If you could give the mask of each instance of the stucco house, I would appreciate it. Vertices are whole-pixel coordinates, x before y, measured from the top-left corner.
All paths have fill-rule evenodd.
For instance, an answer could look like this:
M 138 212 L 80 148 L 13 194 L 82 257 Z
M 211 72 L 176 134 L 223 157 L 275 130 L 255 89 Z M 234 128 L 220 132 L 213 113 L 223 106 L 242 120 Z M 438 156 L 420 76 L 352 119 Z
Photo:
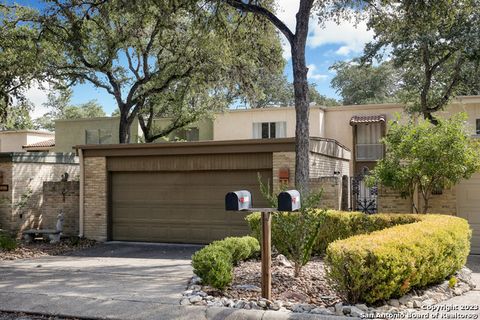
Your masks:
M 80 142 L 64 144 L 65 151 L 76 143 L 80 160 L 80 229 L 82 235 L 101 240 L 113 239 L 122 240 L 190 242 L 203 243 L 227 234 L 243 232 L 236 219 L 223 212 L 223 192 L 235 187 L 255 190 L 258 185 L 256 172 L 262 172 L 275 190 L 282 182 L 292 183 L 295 166 L 294 154 L 295 112 L 293 107 L 278 108 L 229 110 L 215 115 L 213 120 L 204 119 L 202 126 L 191 126 L 199 131 L 183 140 L 193 140 L 198 142 L 164 143 L 128 145 L 102 144 L 100 130 L 97 141 L 88 140 L 88 129 L 80 128 Z M 330 107 L 310 106 L 311 162 L 311 185 L 327 190 L 324 205 L 332 208 L 381 212 L 412 212 L 409 202 L 390 190 L 381 187 L 370 189 L 363 183 L 363 177 L 385 153 L 380 140 L 388 130 L 388 122 L 405 112 L 401 104 L 376 104 Z M 468 219 L 473 229 L 472 252 L 480 253 L 480 174 L 475 174 L 472 178 L 434 196 L 431 211 L 457 215 Z M 458 97 L 440 114 L 445 117 L 458 112 L 467 112 L 473 138 L 478 138 L 480 133 L 480 96 Z M 211 233 L 207 232 L 208 227 L 201 222 L 212 213 Z M 65 131 L 73 127 L 74 122 L 65 122 Z M 168 124 L 169 119 L 162 119 L 157 123 Z M 260 199 L 258 189 L 254 194 L 255 199 Z M 422 206 L 418 196 L 417 207 Z
M 23 147 L 33 144 L 44 142 L 55 138 L 55 134 L 51 132 L 35 130 L 10 130 L 6 131 L 0 131 L 0 152 L 22 152 L 31 151 Z M 48 150 L 42 150 L 45 151 L 50 151 Z
M 54 152 L 72 152 L 75 145 L 90 144 L 112 144 L 119 143 L 119 117 L 101 117 L 97 118 L 60 120 L 55 121 L 55 143 Z M 165 141 L 169 140 L 173 141 L 177 140 L 186 141 L 213 140 L 213 126 L 211 120 L 207 119 L 192 124 L 183 129 L 176 130 L 167 137 L 157 139 L 157 142 Z M 130 143 L 139 143 L 143 142 L 143 133 L 137 119 L 133 121 L 130 130 Z M 159 128 L 163 128 L 167 126 L 171 120 L 166 118 L 155 120 L 154 125 Z

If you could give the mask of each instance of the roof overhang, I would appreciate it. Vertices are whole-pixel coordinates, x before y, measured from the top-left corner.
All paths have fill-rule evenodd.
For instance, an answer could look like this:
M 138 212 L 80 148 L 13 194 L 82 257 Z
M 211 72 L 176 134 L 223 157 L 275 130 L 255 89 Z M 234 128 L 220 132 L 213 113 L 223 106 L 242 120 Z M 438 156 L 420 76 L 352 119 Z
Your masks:
M 383 115 L 359 115 L 353 116 L 350 120 L 350 125 L 365 124 L 378 123 L 382 122 L 386 123 L 386 115 L 382 114 Z

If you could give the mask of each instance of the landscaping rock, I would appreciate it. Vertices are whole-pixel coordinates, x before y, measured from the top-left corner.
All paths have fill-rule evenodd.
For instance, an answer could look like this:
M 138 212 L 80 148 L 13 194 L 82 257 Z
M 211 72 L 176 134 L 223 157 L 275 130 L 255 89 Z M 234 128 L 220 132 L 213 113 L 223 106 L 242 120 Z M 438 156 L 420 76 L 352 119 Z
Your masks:
M 361 317 L 365 312 L 362 310 L 354 306 L 351 306 L 350 309 L 350 315 L 354 317 Z
M 342 313 L 345 315 L 349 315 L 351 312 L 351 306 L 343 306 L 342 309 Z
M 180 305 L 190 305 L 191 303 L 188 298 L 184 298 L 180 301 Z
M 354 306 L 362 311 L 367 312 L 368 312 L 368 307 L 364 304 L 357 304 Z
M 400 307 L 400 303 L 399 300 L 395 299 L 390 299 L 388 302 L 389 305 L 394 307 L 396 308 Z
M 201 301 L 204 299 L 200 296 L 194 295 L 195 296 L 191 296 L 189 299 L 190 303 L 193 303 L 191 304 L 196 303 Z
M 343 314 L 343 303 L 340 302 L 334 305 L 335 313 L 340 315 Z
M 334 315 L 334 312 L 331 311 L 324 307 L 319 307 L 311 310 L 310 313 L 315 314 L 330 315 Z
M 280 254 L 274 259 L 274 263 L 276 263 L 281 266 L 289 268 L 293 268 L 293 265 L 284 255 Z
M 261 288 L 255 285 L 243 284 L 245 285 L 237 285 L 233 286 L 234 289 L 243 291 L 260 292 L 261 292 Z

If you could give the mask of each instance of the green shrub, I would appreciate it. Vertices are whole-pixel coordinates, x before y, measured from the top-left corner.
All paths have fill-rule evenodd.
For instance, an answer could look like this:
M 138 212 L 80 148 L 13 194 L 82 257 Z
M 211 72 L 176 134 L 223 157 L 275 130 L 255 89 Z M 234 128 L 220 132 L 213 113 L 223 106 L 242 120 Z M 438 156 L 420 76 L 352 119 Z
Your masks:
M 419 221 L 418 215 L 408 214 L 383 214 L 367 215 L 363 213 L 355 212 L 345 212 L 329 210 L 327 211 L 316 210 L 307 212 L 307 218 L 310 223 L 320 223 L 320 228 L 315 245 L 313 249 L 313 254 L 323 254 L 330 243 L 336 240 L 343 239 L 356 235 L 368 233 L 398 225 L 411 223 Z M 279 252 L 286 255 L 281 248 L 285 246 L 285 243 L 294 243 L 298 240 L 288 227 L 297 225 L 295 220 L 302 218 L 299 214 L 293 213 L 291 214 L 284 214 L 274 215 L 272 221 L 272 243 Z M 261 234 L 261 213 L 253 213 L 245 217 L 253 236 L 260 240 Z M 282 219 L 281 223 L 287 227 L 287 230 L 279 230 L 278 221 Z
M 219 241 L 214 241 L 209 245 L 198 251 L 192 257 L 192 265 L 194 269 L 194 273 L 200 277 L 203 283 L 222 290 L 231 283 L 233 277 L 232 273 L 234 264 L 238 264 L 240 261 L 245 260 L 257 254 L 260 250 L 259 242 L 253 237 L 245 236 L 247 237 L 229 237 Z
M 470 248 L 471 231 L 466 220 L 456 217 L 441 215 L 411 215 L 417 222 L 404 225 L 400 225 L 367 234 L 354 236 L 347 239 L 335 241 L 328 246 L 326 254 L 327 276 L 337 291 L 343 295 L 349 302 L 354 303 L 361 301 L 372 303 L 378 300 L 401 296 L 413 288 L 421 288 L 431 284 L 439 282 L 451 275 L 465 264 Z M 370 216 L 372 221 L 383 220 L 374 216 Z
M 199 276 L 204 284 L 210 285 L 218 289 L 224 289 L 232 280 L 232 272 L 233 268 L 232 259 L 232 254 L 225 247 L 218 245 L 210 245 L 195 253 L 192 257 L 192 265 L 194 269 L 194 273 Z
M 9 234 L 5 232 L 1 231 L 0 232 L 0 249 L 6 250 L 9 251 L 13 250 L 17 248 L 17 241 Z
M 245 260 L 252 256 L 252 254 L 260 250 L 260 246 L 258 242 L 255 238 L 246 236 L 248 237 L 228 237 L 222 240 L 218 241 L 214 241 L 211 245 L 217 245 L 225 247 L 232 255 L 232 261 L 235 266 L 241 261 Z
M 379 214 L 369 215 L 358 212 L 345 212 L 329 210 L 325 215 L 322 224 L 314 253 L 319 254 L 325 253 L 327 246 L 332 242 L 336 240 L 343 239 L 356 235 L 365 234 L 399 225 L 413 223 L 419 221 L 418 215 L 408 214 Z

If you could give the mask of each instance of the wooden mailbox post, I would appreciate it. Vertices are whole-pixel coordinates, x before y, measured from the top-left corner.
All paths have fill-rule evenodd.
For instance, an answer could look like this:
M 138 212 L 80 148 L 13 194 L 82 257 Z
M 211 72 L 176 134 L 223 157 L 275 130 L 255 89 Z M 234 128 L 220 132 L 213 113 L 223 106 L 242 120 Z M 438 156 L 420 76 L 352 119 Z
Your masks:
M 262 233 L 261 250 L 261 289 L 262 297 L 271 301 L 271 267 L 272 263 L 271 256 L 271 215 L 273 212 L 284 211 L 295 211 L 300 209 L 300 196 L 297 190 L 291 190 L 280 193 L 278 197 L 279 203 L 278 209 L 276 208 L 251 208 L 251 193 L 243 189 L 242 191 L 228 192 L 225 198 L 225 207 L 227 211 L 260 212 L 261 212 Z

